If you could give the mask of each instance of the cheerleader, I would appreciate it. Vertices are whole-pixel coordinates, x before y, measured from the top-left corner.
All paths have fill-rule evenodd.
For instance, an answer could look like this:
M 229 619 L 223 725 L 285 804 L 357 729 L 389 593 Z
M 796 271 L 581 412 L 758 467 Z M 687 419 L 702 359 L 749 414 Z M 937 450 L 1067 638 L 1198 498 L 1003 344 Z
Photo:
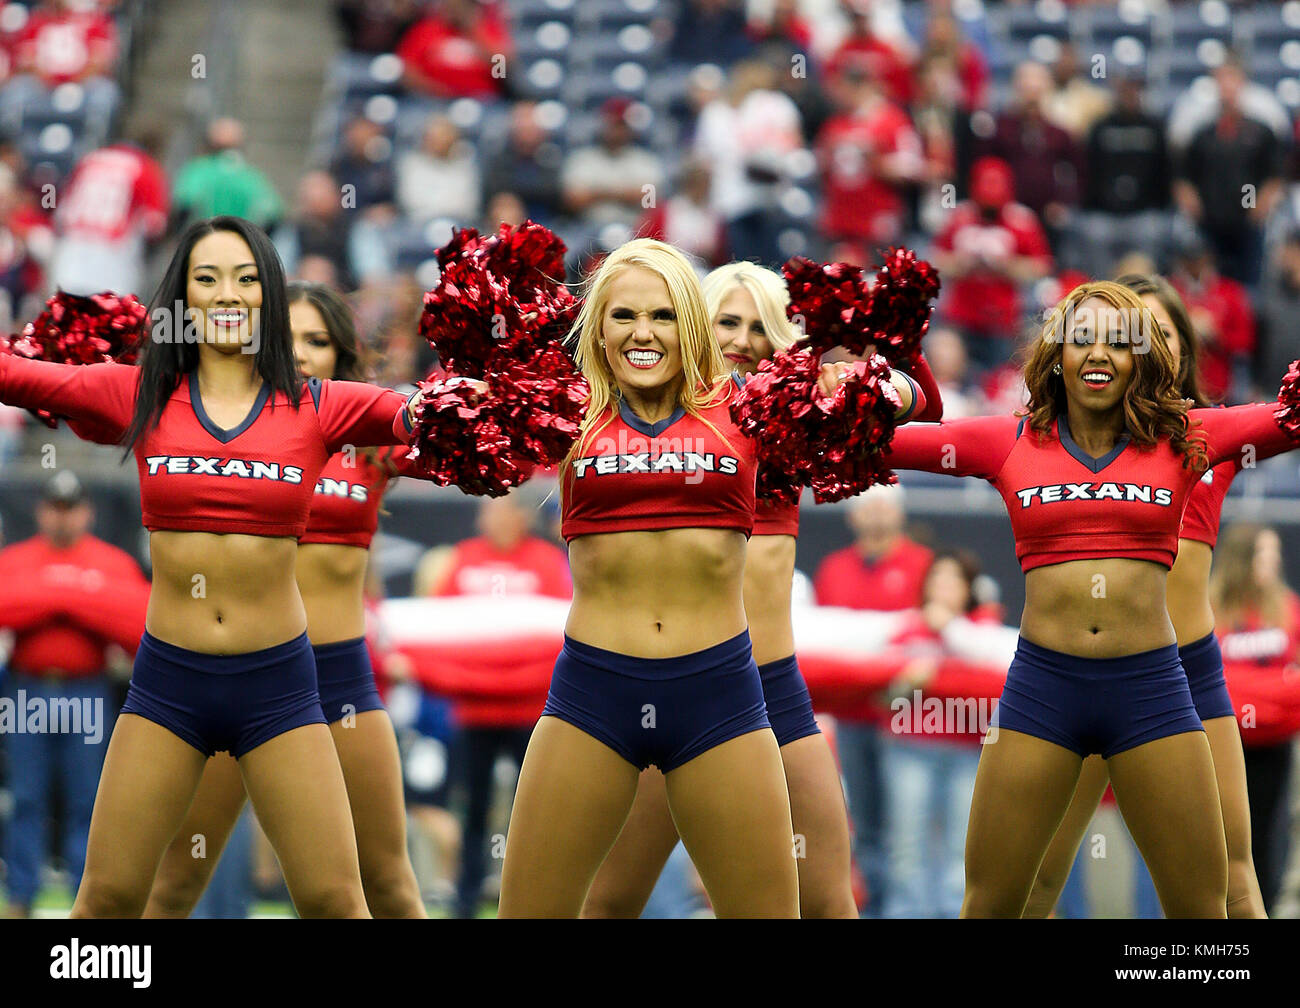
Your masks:
M 191 804 L 207 757 L 226 749 L 235 757 L 261 823 L 277 854 L 300 916 L 367 916 L 345 785 L 318 696 L 306 614 L 293 574 L 298 539 L 304 532 L 313 488 L 327 459 L 345 445 L 399 444 L 411 436 L 414 405 L 395 392 L 356 382 L 302 381 L 295 367 L 282 265 L 266 234 L 240 218 L 218 217 L 194 223 L 183 233 L 150 312 L 153 327 L 136 368 L 112 363 L 78 366 L 0 357 L 0 401 L 68 417 L 80 435 L 122 444 L 137 457 L 144 527 L 149 529 L 154 582 L 130 688 L 108 748 L 91 821 L 85 870 L 72 917 L 134 917 L 142 913 L 160 860 Z
M 746 553 L 744 576 L 745 612 L 769 718 L 779 746 L 789 794 L 796 845 L 801 917 L 858 917 L 852 892 L 849 829 L 837 765 L 814 717 L 809 695 L 795 657 L 790 613 L 799 507 L 759 501 Z M 746 261 L 715 268 L 703 281 L 703 292 L 715 339 L 727 363 L 742 376 L 755 373 L 760 362 L 793 345 L 798 334 L 786 317 L 787 289 L 781 276 Z M 638 917 L 642 911 L 679 837 L 669 809 L 661 772 L 649 769 L 641 775 L 633 808 L 618 840 L 596 876 L 582 912 L 587 917 Z M 941 414 L 938 390 L 922 383 L 929 408 L 924 419 L 938 419 Z
M 1262 457 L 1294 446 L 1272 417 L 1277 404 L 1189 411 L 1177 390 L 1173 356 L 1148 308 L 1125 286 L 1103 282 L 1079 285 L 1057 305 L 1026 363 L 1027 415 L 976 418 L 898 430 L 888 460 L 897 467 L 988 479 L 1007 505 L 1027 586 L 1020 641 L 996 715 L 997 740 L 982 749 L 967 837 L 964 916 L 1021 916 L 1036 872 L 1074 794 L 1083 758 L 1098 752 L 1106 761 L 1119 806 L 1149 866 L 1167 917 L 1224 917 L 1227 891 L 1226 847 L 1211 753 L 1179 660 L 1176 638 L 1166 607 L 1166 572 L 1174 563 L 1181 513 L 1193 486 L 1206 470 L 1251 451 Z
M 322 704 L 347 787 L 366 902 L 373 917 L 426 917 L 407 851 L 401 772 L 395 733 L 376 688 L 365 639 L 363 592 L 370 545 L 378 523 L 378 511 L 389 480 L 399 470 L 387 451 L 347 449 L 329 458 L 315 487 L 306 532 L 298 542 L 296 578 L 306 613 Z M 235 759 L 220 754 L 209 759 L 194 804 L 163 858 L 145 913 L 145 917 L 188 917 L 206 886 L 245 801 L 245 790 Z M 351 314 L 342 297 L 326 285 L 297 283 L 288 285 L 289 317 L 297 366 L 306 379 L 359 380 L 359 343 Z M 194 857 L 196 837 L 206 838 L 204 857 Z
M 569 543 L 574 599 L 547 701 L 524 760 L 506 844 L 499 916 L 577 916 L 597 871 L 628 817 L 641 771 L 654 764 L 663 774 L 667 806 L 719 916 L 798 916 L 799 897 L 790 812 L 780 749 L 772 732 L 747 628 L 743 589 L 746 546 L 754 521 L 755 450 L 730 419 L 728 407 L 734 386 L 710 329 L 704 298 L 689 262 L 676 249 L 651 239 L 636 239 L 610 254 L 595 274 L 571 338 L 592 395 L 578 441 L 561 466 L 563 533 Z M 899 377 L 904 414 L 922 403 L 913 383 Z
M 1191 696 L 1205 731 L 1213 761 L 1226 838 L 1228 863 L 1227 912 L 1229 917 L 1266 917 L 1253 859 L 1245 761 L 1240 731 L 1226 686 L 1210 596 L 1211 558 L 1219 530 L 1222 505 L 1232 481 L 1242 468 L 1240 455 L 1211 469 L 1192 487 L 1180 530 L 1177 557 L 1167 579 L 1168 612 L 1178 641 L 1180 662 L 1186 674 Z M 1052 914 L 1088 826 L 1109 781 L 1105 761 L 1096 755 L 1086 758 L 1072 802 L 1038 870 L 1024 916 L 1045 917 Z M 1176 370 L 1178 395 L 1200 407 L 1210 406 L 1198 382 L 1198 338 L 1180 296 L 1168 282 L 1157 276 L 1128 275 L 1116 281 L 1136 292 L 1154 316 L 1169 347 Z

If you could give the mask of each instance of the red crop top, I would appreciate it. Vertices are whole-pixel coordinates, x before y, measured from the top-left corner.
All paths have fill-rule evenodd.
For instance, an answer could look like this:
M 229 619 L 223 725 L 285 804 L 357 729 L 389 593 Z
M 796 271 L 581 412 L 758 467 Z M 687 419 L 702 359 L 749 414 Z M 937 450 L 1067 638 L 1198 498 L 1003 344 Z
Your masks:
M 1235 459 L 1221 463 L 1208 470 L 1192 488 L 1184 513 L 1179 538 L 1207 543 L 1211 548 L 1216 546 L 1224 500 L 1235 477 L 1242 469 L 1242 460 L 1239 453 Z
M 729 383 L 723 399 L 700 412 L 718 433 L 680 407 L 669 418 L 650 425 L 638 418 L 622 399 L 606 424 L 584 440 L 581 450 L 564 474 L 562 533 L 566 541 L 587 534 L 694 527 L 736 529 L 750 535 L 754 524 L 756 463 L 754 444 L 740 433 L 730 416 L 729 407 L 735 386 Z
M 415 463 L 407 459 L 405 448 L 387 447 L 379 450 L 373 462 L 364 451 L 336 453 L 327 461 L 316 484 L 306 530 L 300 539 L 300 544 L 317 543 L 345 545 L 369 549 L 378 525 L 378 513 L 390 479 L 411 473 Z
M 347 444 L 363 446 L 401 443 L 410 438 L 403 395 L 358 381 L 305 381 L 298 409 L 292 409 L 283 394 L 265 386 L 244 421 L 230 430 L 219 429 L 206 414 L 199 396 L 197 373 L 192 372 L 171 394 L 157 426 L 145 432 L 136 445 L 144 526 L 149 529 L 298 537 L 304 533 L 317 479 L 328 458 Z M 120 364 L 68 365 L 30 360 L 0 355 L 0 401 L 25 408 L 43 407 L 70 420 L 81 435 L 109 443 L 118 441 L 132 422 L 138 368 Z
M 966 418 L 936 425 L 908 425 L 897 430 L 887 460 L 892 467 L 987 479 L 1001 494 L 1009 513 L 1022 570 L 1080 559 L 1119 558 L 1149 560 L 1170 568 L 1176 556 L 1179 528 L 1187 499 L 1201 474 L 1182 466 L 1182 458 L 1164 439 L 1148 450 L 1131 445 L 1126 434 L 1107 456 L 1094 460 L 1072 440 L 1065 417 L 1059 417 L 1053 432 L 1042 439 L 1018 416 Z M 1276 402 L 1221 409 L 1191 409 L 1193 435 L 1204 438 L 1211 467 L 1231 461 L 1250 445 L 1260 459 L 1297 447 L 1273 420 Z
M 789 535 L 797 538 L 799 526 L 799 502 L 791 504 L 780 501 L 757 499 L 752 535 Z

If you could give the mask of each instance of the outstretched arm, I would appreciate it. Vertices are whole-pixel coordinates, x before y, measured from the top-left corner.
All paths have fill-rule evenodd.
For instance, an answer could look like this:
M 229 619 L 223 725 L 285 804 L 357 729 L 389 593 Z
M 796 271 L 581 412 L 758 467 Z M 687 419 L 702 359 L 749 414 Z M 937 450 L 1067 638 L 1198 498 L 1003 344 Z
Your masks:
M 363 382 L 329 380 L 321 382 L 317 410 L 326 444 L 331 454 L 350 444 L 358 447 L 409 443 L 413 431 L 412 403 L 418 393 L 408 398 L 395 391 Z
M 74 421 L 73 430 L 79 436 L 95 440 L 116 440 L 128 429 L 133 416 L 138 370 L 131 366 L 113 363 L 81 365 L 31 360 L 7 354 L 0 356 L 0 401 L 26 409 L 44 409 Z
M 997 475 L 1015 443 L 1021 419 L 1007 414 L 1003 416 L 967 418 L 934 424 L 912 423 L 898 427 L 884 455 L 884 461 L 893 469 L 923 471 L 954 476 L 973 476 L 990 479 Z
M 1278 425 L 1274 417 L 1278 402 L 1269 402 L 1222 408 L 1194 409 L 1188 412 L 1190 433 L 1193 438 L 1200 434 L 1205 438 L 1210 467 L 1233 460 L 1239 469 L 1252 469 L 1257 462 L 1300 447 L 1300 443 L 1295 440 Z

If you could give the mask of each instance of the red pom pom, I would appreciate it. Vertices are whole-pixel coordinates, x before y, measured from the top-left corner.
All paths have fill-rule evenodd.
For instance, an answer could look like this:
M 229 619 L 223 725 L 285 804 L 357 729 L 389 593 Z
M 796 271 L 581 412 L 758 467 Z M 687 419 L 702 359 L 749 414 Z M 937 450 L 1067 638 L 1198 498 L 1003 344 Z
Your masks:
M 589 388 L 564 351 L 551 345 L 524 362 L 505 362 L 502 369 L 482 376 L 489 389 L 481 394 L 464 377 L 451 375 L 420 385 L 426 391 L 418 407 L 411 454 L 419 460 L 420 474 L 442 486 L 455 485 L 471 495 L 500 496 L 527 480 L 536 467 L 551 467 L 563 459 L 578 436 Z
M 1274 412 L 1274 417 L 1280 428 L 1293 438 L 1300 439 L 1300 359 L 1290 364 L 1281 384 L 1278 396 L 1278 406 Z
M 869 346 L 899 368 L 915 361 L 920 352 L 921 339 L 928 328 L 931 305 L 940 288 L 938 275 L 929 262 L 918 260 L 911 250 L 891 247 L 870 285 L 859 267 L 844 263 L 819 264 L 803 258 L 792 259 L 782 267 L 791 299 L 786 313 L 808 335 L 806 344 L 819 355 L 839 345 L 857 357 L 865 354 Z
M 820 353 L 808 350 L 779 353 L 760 364 L 758 373 L 752 375 L 731 405 L 732 416 L 742 433 L 755 441 L 759 464 L 758 493 L 761 497 L 796 503 L 802 486 L 811 486 L 818 503 L 852 496 L 876 483 L 892 483 L 896 479 L 881 454 L 893 435 L 894 415 L 901 403 L 888 377 L 888 364 L 878 355 L 857 364 L 831 397 L 824 396 L 818 387 Z
M 425 295 L 420 330 L 448 370 L 467 377 L 483 377 L 498 360 L 528 361 L 545 345 L 556 343 L 566 335 L 582 305 L 563 284 L 565 244 L 548 229 L 529 221 L 515 229 L 504 224 L 496 235 L 482 237 L 473 228 L 462 229 L 438 255 L 442 271 L 437 285 Z
M 920 357 L 922 337 L 928 329 L 932 305 L 940 290 L 938 273 L 929 262 L 917 259 L 913 251 L 902 248 L 891 248 L 876 275 L 876 281 L 871 290 L 871 303 L 868 315 L 868 330 L 875 335 L 877 351 L 894 365 L 905 370 Z
M 60 291 L 48 300 L 44 311 L 16 336 L 0 341 L 0 351 L 31 359 L 70 364 L 89 364 L 113 361 L 130 364 L 135 362 L 144 332 L 148 308 L 133 295 L 119 296 L 109 292 L 88 296 L 73 295 Z M 33 414 L 50 428 L 57 427 L 58 418 L 45 410 L 32 410 Z
M 870 296 L 860 267 L 845 263 L 820 264 L 802 257 L 795 257 L 782 266 L 790 298 L 786 314 L 806 336 L 806 344 L 819 356 L 834 347 L 842 346 L 855 354 L 864 354 L 867 343 L 866 316 L 870 303 Z

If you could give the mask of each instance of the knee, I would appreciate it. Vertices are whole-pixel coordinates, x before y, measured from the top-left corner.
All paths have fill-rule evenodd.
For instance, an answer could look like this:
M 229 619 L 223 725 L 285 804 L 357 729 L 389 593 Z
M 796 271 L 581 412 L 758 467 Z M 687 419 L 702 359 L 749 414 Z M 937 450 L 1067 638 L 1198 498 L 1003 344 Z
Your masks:
M 800 886 L 799 899 L 800 916 L 805 919 L 855 919 L 860 916 L 852 892 L 851 882 L 846 878 L 842 884 L 826 885 Z
M 163 870 L 158 873 L 149 896 L 145 917 L 187 918 L 193 910 L 206 887 L 207 873 L 195 871 L 180 872 Z
M 581 917 L 588 919 L 638 919 L 644 910 L 647 899 L 638 898 L 637 894 L 629 892 L 597 892 L 593 891 L 588 894 L 581 911 Z
M 318 886 L 306 893 L 293 895 L 294 906 L 302 919 L 328 918 L 366 918 L 370 917 L 361 887 L 346 881 Z
M 105 918 L 110 919 L 139 918 L 143 914 L 149 894 L 147 887 L 129 884 L 120 879 L 98 878 L 85 874 L 70 913 L 70 918 Z
M 414 873 L 408 861 L 385 866 L 381 869 L 363 873 L 363 887 L 366 903 L 375 918 L 406 918 L 427 916 Z
M 987 918 L 1010 919 L 1020 918 L 1026 909 L 1027 895 L 1024 891 L 1014 891 L 1010 888 L 976 880 L 971 880 L 968 876 L 961 913 L 961 918 Z

